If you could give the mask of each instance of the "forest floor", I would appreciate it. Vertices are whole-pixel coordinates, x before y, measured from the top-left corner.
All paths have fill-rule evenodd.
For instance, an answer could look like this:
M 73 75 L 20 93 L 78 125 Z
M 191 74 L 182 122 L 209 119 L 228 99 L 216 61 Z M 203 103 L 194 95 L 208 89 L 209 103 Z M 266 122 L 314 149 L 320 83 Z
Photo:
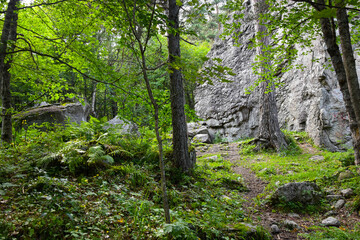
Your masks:
M 294 214 L 290 212 L 286 212 L 273 208 L 270 204 L 266 203 L 265 199 L 269 192 L 265 190 L 269 182 L 258 177 L 254 171 L 250 168 L 251 164 L 255 163 L 264 157 L 257 158 L 257 157 L 243 159 L 243 157 L 239 153 L 239 142 L 235 142 L 231 143 L 223 143 L 208 145 L 204 148 L 197 149 L 197 155 L 198 157 L 215 154 L 219 154 L 226 160 L 230 161 L 233 165 L 233 171 L 236 173 L 241 175 L 248 191 L 243 193 L 243 198 L 247 200 L 242 204 L 245 211 L 254 224 L 259 225 L 270 231 L 271 233 L 270 226 L 274 224 L 281 226 L 285 220 L 290 220 L 295 222 L 302 228 L 298 229 L 290 230 L 280 226 L 280 232 L 273 235 L 274 239 L 294 240 L 295 239 L 307 239 L 298 234 L 301 233 L 308 233 L 312 231 L 310 227 L 320 225 L 319 224 L 324 217 L 322 213 L 300 213 Z M 359 214 L 344 207 L 338 211 L 337 217 L 341 220 L 342 226 L 340 229 L 353 229 L 360 221 Z M 312 156 L 316 156 L 322 152 L 308 143 L 298 144 L 303 153 Z M 243 164 L 245 160 L 247 163 Z

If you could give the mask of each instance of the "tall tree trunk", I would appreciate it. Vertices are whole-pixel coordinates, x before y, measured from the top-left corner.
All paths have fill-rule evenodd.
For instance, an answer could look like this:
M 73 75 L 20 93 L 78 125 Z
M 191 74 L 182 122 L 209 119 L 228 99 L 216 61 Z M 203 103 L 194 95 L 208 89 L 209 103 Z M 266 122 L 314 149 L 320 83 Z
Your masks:
M 336 38 L 335 31 L 333 31 L 331 23 L 328 18 L 321 18 L 320 21 L 321 29 L 323 34 L 323 38 L 326 44 L 327 48 L 327 52 L 329 53 L 333 67 L 334 67 L 336 75 L 343 97 L 347 113 L 348 113 L 350 124 L 350 128 L 352 136 L 353 143 L 355 155 L 355 163 L 359 165 L 360 157 L 360 148 L 359 125 L 357 122 L 353 104 L 351 100 L 350 94 L 347 81 L 347 76 L 344 64 L 338 44 L 336 42 Z M 318 0 L 319 5 L 318 10 L 320 11 L 325 9 L 325 0 Z
M 356 119 L 356 123 L 355 130 L 352 134 L 353 135 L 355 154 L 355 164 L 358 165 L 360 164 L 360 134 L 359 130 L 360 122 L 360 90 L 358 78 L 356 68 L 356 64 L 355 60 L 351 41 L 348 17 L 345 7 L 344 1 L 342 0 L 338 6 L 337 12 L 337 16 L 339 31 L 342 52 L 347 81 L 351 102 L 352 103 Z
M 180 57 L 180 46 L 179 23 L 179 12 L 180 8 L 177 4 L 177 0 L 169 0 L 168 22 L 169 26 L 168 46 L 169 58 L 170 84 L 170 95 L 172 114 L 173 138 L 173 148 L 174 162 L 175 166 L 185 172 L 193 168 L 196 163 L 190 159 L 188 148 L 188 144 L 187 127 L 184 107 L 185 101 L 183 81 L 180 69 L 176 66 L 177 62 Z
M 91 110 L 91 112 L 90 112 L 92 116 L 97 117 L 96 110 L 96 95 L 97 87 L 97 83 L 94 83 L 94 85 L 92 95 Z
M 9 71 L 11 67 L 12 60 L 12 56 L 7 56 L 7 52 L 8 48 L 14 49 L 17 35 L 17 26 L 18 14 L 15 10 L 17 5 L 19 4 L 20 0 L 9 0 L 8 7 L 5 15 L 4 24 L 1 37 L 0 54 L 0 74 L 2 105 L 2 116 L 1 141 L 9 143 L 12 141 L 12 126 L 11 117 L 12 113 L 11 102 L 11 94 L 10 87 L 11 75 Z
M 275 93 L 275 89 L 272 84 L 269 89 L 270 81 L 266 79 L 262 79 L 260 85 L 260 117 L 259 130 L 257 140 L 257 149 L 266 148 L 272 148 L 278 151 L 284 150 L 288 146 L 283 133 L 281 132 L 278 121 L 278 115 L 276 103 Z M 270 37 L 266 36 L 267 30 L 266 26 L 261 22 L 260 17 L 261 13 L 267 12 L 268 6 L 264 0 L 255 0 L 255 11 L 258 18 L 256 27 L 256 31 L 259 36 L 264 36 L 259 40 L 261 44 L 257 48 L 257 55 L 265 55 L 264 46 L 269 45 L 269 38 Z M 268 71 L 266 66 L 271 64 L 271 62 L 262 62 L 262 74 L 264 74 Z M 261 75 L 260 78 L 264 78 Z

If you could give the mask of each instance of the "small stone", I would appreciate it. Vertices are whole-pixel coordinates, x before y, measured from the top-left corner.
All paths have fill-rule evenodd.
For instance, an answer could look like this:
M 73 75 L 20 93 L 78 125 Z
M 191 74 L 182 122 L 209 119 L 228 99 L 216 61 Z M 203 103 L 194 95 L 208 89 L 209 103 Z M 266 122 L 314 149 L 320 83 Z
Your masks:
M 338 215 L 338 213 L 332 210 L 329 211 L 324 214 L 325 217 L 334 216 Z
M 274 184 L 277 186 L 280 186 L 280 181 L 278 181 Z
M 275 224 L 274 224 L 272 225 L 271 225 L 270 229 L 272 234 L 276 234 L 281 232 L 280 231 L 279 227 Z
M 259 173 L 264 173 L 268 171 L 268 168 L 265 168 L 261 170 L 260 169 Z
M 332 226 L 339 227 L 340 225 L 340 221 L 337 219 L 333 217 L 329 217 L 325 219 L 322 222 L 323 225 L 326 226 Z
M 330 201 L 342 199 L 342 196 L 340 195 L 328 195 L 327 194 L 326 199 Z
M 350 188 L 342 190 L 341 189 L 341 194 L 346 198 L 347 198 L 351 197 L 354 193 L 352 189 Z
M 292 218 L 300 218 L 300 215 L 295 213 L 289 213 L 288 216 Z
M 324 156 L 319 155 L 316 155 L 312 156 L 309 160 L 315 161 L 319 161 L 324 160 Z
M 294 172 L 290 170 L 289 172 L 288 170 L 288 174 L 293 174 Z
M 289 220 L 285 220 L 284 222 L 284 226 L 290 230 L 297 229 L 299 229 L 300 228 L 298 224 L 296 222 Z
M 345 204 L 345 200 L 343 199 L 341 199 L 337 201 L 334 206 L 335 209 L 341 209 Z
M 340 173 L 338 179 L 338 181 L 343 181 L 341 180 L 349 179 L 355 177 L 354 173 L 348 170 L 345 171 Z
M 215 161 L 218 160 L 218 156 L 216 155 L 208 157 L 206 159 L 211 161 Z

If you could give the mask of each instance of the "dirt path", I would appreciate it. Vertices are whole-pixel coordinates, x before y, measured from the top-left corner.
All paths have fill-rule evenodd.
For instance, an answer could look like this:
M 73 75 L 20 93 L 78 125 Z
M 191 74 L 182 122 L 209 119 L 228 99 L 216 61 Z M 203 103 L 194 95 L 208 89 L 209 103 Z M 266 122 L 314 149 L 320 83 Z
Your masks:
M 277 224 L 280 228 L 281 232 L 274 235 L 274 239 L 292 240 L 301 239 L 305 239 L 298 236 L 299 231 L 292 231 L 282 228 L 281 225 L 284 220 L 291 220 L 297 222 L 301 226 L 308 226 L 312 225 L 312 222 L 302 220 L 310 216 L 300 216 L 300 218 L 281 213 L 274 212 L 269 206 L 264 206 L 258 205 L 259 201 L 253 200 L 259 195 L 264 192 L 267 183 L 256 177 L 255 173 L 245 167 L 240 165 L 240 159 L 238 143 L 229 143 L 227 144 L 217 144 L 209 145 L 205 151 L 198 151 L 196 155 L 201 156 L 207 154 L 216 154 L 220 153 L 224 159 L 229 161 L 235 164 L 234 171 L 242 176 L 246 185 L 249 190 L 248 192 L 243 193 L 245 199 L 247 199 L 243 206 L 247 214 L 254 222 L 254 223 L 262 226 L 270 231 L 270 226 L 273 224 Z

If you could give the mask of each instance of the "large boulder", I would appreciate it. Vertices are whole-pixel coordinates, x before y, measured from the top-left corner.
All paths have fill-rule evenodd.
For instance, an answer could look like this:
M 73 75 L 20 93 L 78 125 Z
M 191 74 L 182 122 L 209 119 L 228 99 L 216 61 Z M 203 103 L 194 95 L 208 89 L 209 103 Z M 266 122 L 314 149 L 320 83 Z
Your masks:
M 187 124 L 188 131 L 188 135 L 191 141 L 196 142 L 208 143 L 212 143 L 212 141 L 214 138 L 214 137 L 210 135 L 208 128 L 205 126 L 204 126 L 202 122 L 192 122 Z
M 326 66 L 331 62 L 324 43 L 319 36 L 311 48 L 301 50 L 298 58 L 293 61 L 293 65 L 303 65 L 303 70 L 295 68 L 279 76 L 282 84 L 276 91 L 279 117 L 279 121 L 282 128 L 294 131 L 307 131 L 315 144 L 326 148 L 332 151 L 337 151 L 351 145 L 351 139 L 347 115 L 342 95 L 334 72 Z M 213 84 L 204 83 L 196 88 L 195 95 L 195 109 L 199 117 L 203 119 L 212 136 L 216 133 L 230 141 L 238 139 L 256 136 L 259 124 L 259 92 L 257 88 L 250 94 L 246 94 L 246 89 L 254 84 L 254 79 L 257 79 L 252 70 L 252 64 L 256 55 L 256 51 L 249 48 L 251 41 L 255 34 L 255 23 L 254 10 L 251 1 L 247 0 L 244 4 L 244 18 L 240 20 L 242 26 L 238 29 L 239 35 L 238 40 L 240 44 L 236 46 L 232 36 L 224 39 L 217 39 L 208 55 L 210 60 L 204 66 L 210 66 L 215 63 L 211 59 L 221 57 L 223 65 L 231 68 L 236 75 L 228 78 L 233 82 L 220 82 L 213 78 Z M 360 58 L 356 57 L 359 63 Z
M 14 116 L 13 118 L 16 128 L 24 127 L 25 129 L 33 124 L 40 125 L 46 122 L 52 124 L 57 124 L 64 125 L 68 122 L 74 122 L 79 124 L 83 121 L 86 121 L 89 113 L 89 106 L 85 104 L 85 106 L 80 103 L 71 103 L 67 104 L 44 105 L 39 107 L 29 109 Z
M 116 117 L 110 120 L 105 124 L 104 129 L 108 129 L 112 127 L 116 127 L 120 126 L 121 128 L 121 133 L 125 134 L 138 133 L 138 127 L 136 124 L 132 123 L 125 122 L 125 121 L 121 119 L 117 116 Z
M 277 204 L 287 204 L 290 202 L 296 203 L 300 203 L 304 205 L 314 205 L 319 203 L 323 195 L 319 186 L 314 183 L 310 182 L 293 182 L 284 185 L 278 188 L 271 197 L 271 203 L 276 205 Z

